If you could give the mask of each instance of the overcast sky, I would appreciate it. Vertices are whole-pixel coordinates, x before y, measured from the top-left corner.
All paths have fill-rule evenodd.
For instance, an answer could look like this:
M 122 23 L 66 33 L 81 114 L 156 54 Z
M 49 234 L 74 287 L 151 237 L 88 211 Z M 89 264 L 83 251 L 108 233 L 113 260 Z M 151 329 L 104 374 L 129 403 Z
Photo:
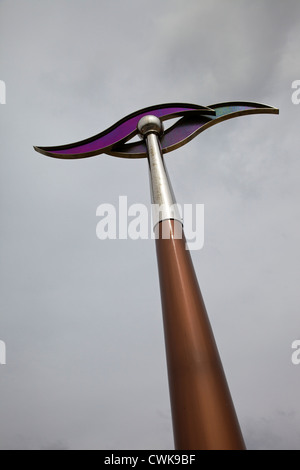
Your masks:
M 104 155 L 77 161 L 59 161 L 35 153 L 32 145 L 58 145 L 89 138 L 135 110 L 160 103 L 183 102 L 206 105 L 233 100 L 257 101 L 280 108 L 280 115 L 247 116 L 219 124 L 165 158 L 178 203 L 205 204 L 205 248 L 191 253 L 247 446 L 251 449 L 300 449 L 300 366 L 292 365 L 292 342 L 300 337 L 300 255 L 300 183 L 300 107 L 291 103 L 292 82 L 300 78 L 300 4 L 298 0 L 151 0 L 42 0 L 0 0 L 0 77 L 7 85 L 7 103 L 0 106 L 0 339 L 7 344 L 7 365 L 0 367 L 0 449 L 173 449 L 173 443 L 157 268 L 154 240 L 99 240 L 96 236 L 96 208 L 103 203 L 117 204 L 120 195 L 126 195 L 129 203 L 150 203 L 147 161 L 119 159 Z

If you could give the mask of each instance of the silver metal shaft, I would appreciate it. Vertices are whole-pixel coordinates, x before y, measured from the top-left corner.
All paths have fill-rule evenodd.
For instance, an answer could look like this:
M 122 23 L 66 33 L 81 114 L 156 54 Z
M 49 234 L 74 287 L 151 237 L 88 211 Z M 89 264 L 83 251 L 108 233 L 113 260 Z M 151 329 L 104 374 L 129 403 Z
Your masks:
M 244 449 L 245 446 L 216 344 L 189 251 L 187 250 L 179 212 L 176 209 L 176 202 L 164 164 L 159 138 L 163 131 L 162 124 L 158 117 L 146 116 L 139 121 L 138 130 L 146 141 L 148 153 L 152 197 L 153 203 L 162 207 L 155 227 L 157 256 L 160 282 L 169 384 L 175 448 L 179 450 L 223 450 Z
M 178 207 L 175 198 L 165 165 L 159 140 L 159 136 L 163 134 L 163 125 L 158 117 L 150 115 L 149 116 L 145 116 L 138 122 L 138 129 L 141 136 L 145 139 L 147 147 L 150 177 L 150 189 L 151 187 L 153 225 L 154 227 L 160 222 L 164 220 L 177 220 L 182 223 L 182 218 Z

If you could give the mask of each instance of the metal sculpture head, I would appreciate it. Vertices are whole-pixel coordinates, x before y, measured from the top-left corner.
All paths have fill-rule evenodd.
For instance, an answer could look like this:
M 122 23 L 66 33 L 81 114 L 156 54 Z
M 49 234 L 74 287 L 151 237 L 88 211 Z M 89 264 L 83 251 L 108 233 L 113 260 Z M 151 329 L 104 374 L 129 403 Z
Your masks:
M 36 151 L 45 155 L 56 158 L 69 159 L 85 158 L 105 153 L 109 155 L 126 158 L 147 158 L 147 150 L 145 141 L 128 143 L 138 132 L 138 122 L 145 116 L 152 115 L 164 121 L 178 117 L 178 121 L 163 133 L 160 140 L 163 153 L 167 153 L 184 145 L 206 129 L 219 122 L 236 117 L 245 115 L 266 113 L 279 114 L 279 109 L 258 103 L 246 102 L 225 102 L 206 107 L 192 104 L 180 103 L 173 103 L 163 104 L 141 109 L 125 117 L 104 131 L 88 139 L 78 142 L 61 146 L 43 147 L 34 147 Z

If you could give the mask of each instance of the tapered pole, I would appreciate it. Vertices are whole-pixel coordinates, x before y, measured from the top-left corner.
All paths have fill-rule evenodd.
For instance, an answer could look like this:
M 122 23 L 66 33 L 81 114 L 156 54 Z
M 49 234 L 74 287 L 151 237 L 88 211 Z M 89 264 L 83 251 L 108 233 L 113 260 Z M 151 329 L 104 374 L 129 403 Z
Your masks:
M 154 218 L 157 256 L 161 294 L 169 385 L 175 447 L 178 450 L 243 450 L 245 446 L 228 386 L 196 276 L 190 254 L 187 250 L 179 212 L 165 167 L 158 137 L 164 132 L 161 121 L 156 116 L 145 116 L 139 122 L 138 128 L 140 135 L 146 140 L 149 165 L 152 202 L 156 207 Z

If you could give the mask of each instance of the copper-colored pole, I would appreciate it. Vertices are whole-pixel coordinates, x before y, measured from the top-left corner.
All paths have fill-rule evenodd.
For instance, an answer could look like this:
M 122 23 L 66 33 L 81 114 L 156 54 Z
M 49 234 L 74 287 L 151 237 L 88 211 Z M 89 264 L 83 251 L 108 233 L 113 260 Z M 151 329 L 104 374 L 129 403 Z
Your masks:
M 186 243 L 183 232 L 180 214 L 176 204 L 174 194 L 165 167 L 159 137 L 163 132 L 163 125 L 157 117 L 149 115 L 139 120 L 138 129 L 147 144 L 152 200 L 156 209 L 154 222 L 163 314 L 166 349 L 175 447 L 179 450 L 207 450 L 218 449 L 223 450 L 244 449 L 245 446 L 212 331 L 189 253 L 186 249 Z
M 174 236 L 182 229 L 180 212 L 176 206 L 174 194 L 165 168 L 162 151 L 166 153 L 185 144 L 205 129 L 221 121 L 242 115 L 258 113 L 279 113 L 278 109 L 257 103 L 241 102 L 225 102 L 206 107 L 181 103 L 171 103 L 142 109 L 131 114 L 103 132 L 83 141 L 56 147 L 34 147 L 38 152 L 52 157 L 68 159 L 89 157 L 103 153 L 126 158 L 143 157 L 147 155 L 149 164 L 152 201 L 155 206 L 154 214 L 154 226 L 158 235 L 156 243 L 161 290 L 172 415 L 176 448 L 184 450 L 211 449 L 245 449 L 244 443 L 212 331 L 197 281 L 189 252 L 185 248 L 185 239 Z M 181 119 L 164 134 L 162 120 L 188 115 L 191 119 Z M 144 145 L 127 142 L 136 132 L 135 126 L 136 118 L 140 118 L 137 127 L 139 135 L 146 141 L 147 153 Z
M 179 239 L 174 238 L 174 231 L 180 233 L 180 223 L 176 220 L 163 220 L 156 227 L 156 244 L 161 293 L 167 361 L 175 447 L 179 450 L 243 450 L 245 446 L 221 362 L 194 269 L 189 251 L 186 250 L 184 235 Z M 169 233 L 169 239 L 161 237 L 163 232 L 164 237 Z

